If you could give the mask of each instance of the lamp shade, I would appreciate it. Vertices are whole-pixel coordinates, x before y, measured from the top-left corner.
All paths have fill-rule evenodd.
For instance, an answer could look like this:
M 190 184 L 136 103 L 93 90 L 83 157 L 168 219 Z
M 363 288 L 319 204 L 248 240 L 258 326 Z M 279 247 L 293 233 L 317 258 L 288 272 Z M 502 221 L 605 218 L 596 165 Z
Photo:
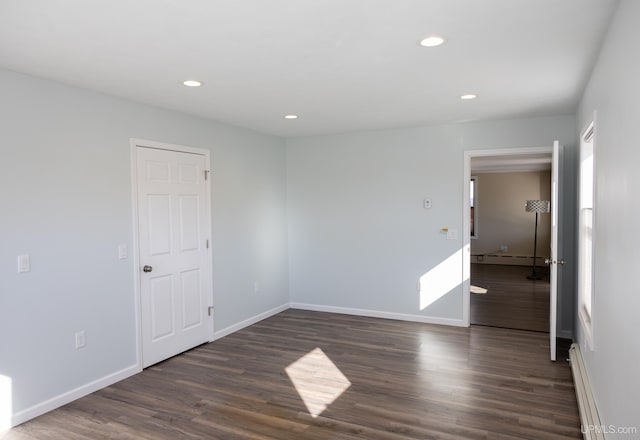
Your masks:
M 525 205 L 525 209 L 527 212 L 548 213 L 550 212 L 550 201 L 544 200 L 527 200 Z

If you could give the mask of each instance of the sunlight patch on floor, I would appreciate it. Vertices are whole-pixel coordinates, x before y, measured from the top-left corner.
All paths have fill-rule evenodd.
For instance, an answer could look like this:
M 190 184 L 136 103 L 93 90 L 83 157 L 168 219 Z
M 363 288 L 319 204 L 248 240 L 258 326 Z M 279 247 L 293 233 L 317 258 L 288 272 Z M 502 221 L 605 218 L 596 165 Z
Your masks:
M 338 368 L 320 348 L 316 348 L 285 368 L 286 372 L 312 417 L 316 418 L 321 414 L 339 397 L 350 387 L 351 383 Z

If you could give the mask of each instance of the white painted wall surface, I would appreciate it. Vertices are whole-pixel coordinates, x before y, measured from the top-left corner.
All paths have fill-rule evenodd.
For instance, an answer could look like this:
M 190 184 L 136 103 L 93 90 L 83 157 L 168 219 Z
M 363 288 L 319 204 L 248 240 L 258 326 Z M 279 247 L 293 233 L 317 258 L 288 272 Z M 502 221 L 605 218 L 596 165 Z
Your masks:
M 620 3 L 579 109 L 578 129 L 582 130 L 591 119 L 594 111 L 597 111 L 595 149 L 596 158 L 595 243 L 595 285 L 593 309 L 593 325 L 594 351 L 586 348 L 582 330 L 577 318 L 578 335 L 602 424 L 619 427 L 634 426 L 638 429 L 636 435 L 608 434 L 607 439 L 637 438 L 640 434 L 640 376 L 637 369 L 640 364 L 640 340 L 637 327 L 640 302 L 637 276 L 640 265 L 640 248 L 637 233 L 640 214 L 640 195 L 638 182 L 640 158 L 639 118 L 640 114 L 640 63 L 635 46 L 640 39 L 640 2 L 628 0 Z
M 125 242 L 133 253 L 130 157 L 129 138 L 138 138 L 210 149 L 212 153 L 213 263 L 216 330 L 221 330 L 288 303 L 285 191 L 285 146 L 281 139 L 6 71 L 0 71 L 0 334 L 0 389 L 12 388 L 8 400 L 5 392 L 0 406 L 11 406 L 10 412 L 20 420 L 51 400 L 122 371 L 130 373 L 136 365 L 133 259 L 118 260 L 118 245 Z M 17 255 L 31 254 L 32 272 L 17 275 Z M 74 332 L 86 331 L 86 348 L 74 349 Z M 260 293 L 254 294 L 254 281 L 260 281 Z
M 527 146 L 550 146 L 555 138 L 572 150 L 575 144 L 575 118 L 571 116 L 554 117 L 449 125 L 291 139 L 287 143 L 290 292 L 292 303 L 377 311 L 422 317 L 438 322 L 445 320 L 460 321 L 462 317 L 462 264 L 454 257 L 462 248 L 463 150 Z M 437 287 L 432 276 L 424 289 L 438 299 L 424 309 L 418 289 L 419 281 L 426 274 L 436 275 Z M 439 231 L 444 227 L 457 230 L 458 238 L 450 241 Z M 423 209 L 423 198 L 432 198 L 433 206 L 430 210 Z M 573 292 L 569 290 L 567 295 L 571 301 Z
M 132 251 L 132 235 L 129 138 L 138 138 L 212 149 L 213 265 L 217 333 L 223 334 L 290 301 L 303 304 L 362 309 L 456 323 L 462 315 L 461 271 L 441 282 L 443 297 L 420 311 L 419 278 L 447 259 L 449 263 L 433 273 L 439 275 L 458 264 L 454 256 L 461 246 L 463 150 L 548 145 L 558 138 L 571 152 L 575 143 L 575 117 L 567 116 L 450 125 L 295 139 L 288 141 L 286 152 L 281 139 L 10 72 L 0 70 L 0 147 L 2 151 L 0 178 L 0 389 L 11 387 L 11 413 L 25 415 L 54 399 L 136 366 L 132 259 L 117 260 L 117 244 L 127 243 Z M 16 274 L 16 255 L 30 253 L 33 268 L 29 274 Z M 88 346 L 76 352 L 73 333 L 85 329 Z M 446 240 L 439 229 L 446 226 L 459 232 L 457 240 Z M 424 210 L 421 203 L 428 196 L 434 201 L 432 210 Z M 254 281 L 260 282 L 260 292 L 254 293 Z

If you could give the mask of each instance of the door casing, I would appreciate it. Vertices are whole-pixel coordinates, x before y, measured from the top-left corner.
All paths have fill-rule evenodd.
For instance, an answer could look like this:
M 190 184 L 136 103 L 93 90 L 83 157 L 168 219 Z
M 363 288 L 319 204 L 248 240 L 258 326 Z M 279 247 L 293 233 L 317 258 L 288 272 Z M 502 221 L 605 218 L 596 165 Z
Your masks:
M 211 159 L 209 150 L 180 145 L 142 139 L 130 138 L 131 181 L 133 224 L 133 250 L 132 255 L 133 261 L 136 334 L 136 346 L 137 364 L 140 372 L 143 368 L 142 325 L 141 289 L 139 239 L 138 191 L 137 160 L 136 152 L 138 147 L 141 147 L 203 155 L 207 170 L 211 170 Z M 206 206 L 204 207 L 208 220 L 204 226 L 206 234 L 209 238 L 209 245 L 207 249 L 207 264 L 209 268 L 209 279 L 207 279 L 208 289 L 211 293 L 209 304 L 214 307 L 213 282 L 212 251 L 213 245 L 211 226 L 212 222 L 211 195 L 211 172 L 205 186 L 205 198 Z M 209 319 L 208 338 L 210 342 L 214 340 L 214 319 Z
M 463 321 L 466 326 L 470 326 L 470 267 L 471 262 L 470 247 L 470 221 L 468 213 L 470 209 L 469 192 L 469 187 L 468 183 L 471 177 L 471 159 L 475 157 L 498 156 L 514 156 L 532 154 L 546 154 L 553 155 L 553 146 L 544 146 L 540 147 L 522 147 L 493 149 L 471 150 L 464 151 L 463 183 L 464 181 L 463 206 L 463 310 Z M 553 318 L 558 317 L 551 306 L 550 315 L 550 330 L 550 337 L 555 335 L 555 327 L 557 323 L 551 322 Z M 551 294 L 550 301 L 555 301 Z M 553 352 L 550 357 L 555 358 Z M 557 296 L 555 299 L 557 303 Z

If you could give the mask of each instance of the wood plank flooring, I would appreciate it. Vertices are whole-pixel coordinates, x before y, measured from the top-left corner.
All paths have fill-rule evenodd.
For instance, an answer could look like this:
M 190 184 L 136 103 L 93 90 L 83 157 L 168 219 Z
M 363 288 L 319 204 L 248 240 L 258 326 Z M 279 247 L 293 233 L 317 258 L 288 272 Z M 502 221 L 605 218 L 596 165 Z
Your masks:
M 141 373 L 10 430 L 4 440 L 59 439 L 251 439 L 255 440 L 320 439 L 352 440 L 453 439 L 581 439 L 578 415 L 570 369 L 566 363 L 548 361 L 548 337 L 541 333 L 485 327 L 460 328 L 297 310 L 289 310 L 214 342 L 199 347 L 154 366 Z
M 549 331 L 549 293 L 550 285 L 547 267 L 536 269 L 544 275 L 543 280 L 530 281 L 525 277 L 531 274 L 531 267 L 481 264 L 471 264 L 471 284 L 488 290 L 487 294 L 471 294 L 471 320 L 472 324 L 545 332 Z

